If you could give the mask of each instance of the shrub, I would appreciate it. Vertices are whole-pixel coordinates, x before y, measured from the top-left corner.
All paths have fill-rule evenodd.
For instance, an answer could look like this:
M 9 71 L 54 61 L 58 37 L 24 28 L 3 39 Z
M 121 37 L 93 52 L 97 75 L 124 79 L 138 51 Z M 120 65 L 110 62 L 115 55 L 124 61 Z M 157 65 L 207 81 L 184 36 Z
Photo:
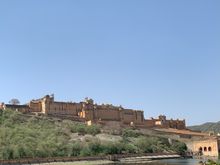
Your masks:
M 170 148 L 169 144 L 167 139 L 163 138 L 151 137 L 145 137 L 141 136 L 143 137 L 139 137 L 135 143 L 135 146 L 138 148 L 139 152 L 144 153 L 145 153 L 162 152 L 170 150 L 169 148 Z
M 90 125 L 92 126 L 87 126 L 86 128 L 86 132 L 89 134 L 94 135 L 99 134 L 101 131 L 100 127 L 95 125 Z
M 102 153 L 103 149 L 103 146 L 101 146 L 100 142 L 96 141 L 94 142 L 90 142 L 88 146 L 91 152 L 91 155 L 99 155 L 97 154 Z
M 77 133 L 81 134 L 82 135 L 86 134 L 86 127 L 82 125 L 79 125 L 76 129 Z
M 135 145 L 128 143 L 130 144 L 125 144 L 124 147 L 126 153 L 137 153 L 138 149 Z
M 187 148 L 186 144 L 181 142 L 176 141 L 171 145 L 171 149 L 176 152 L 180 154 L 183 154 L 187 149 Z
M 123 147 L 122 146 L 120 143 L 109 143 L 103 146 L 103 153 L 108 154 L 121 154 L 122 152 Z
M 100 127 L 95 125 L 88 126 L 84 124 L 78 123 L 77 124 L 73 124 L 75 125 L 70 126 L 70 129 L 72 133 L 78 133 L 84 135 L 84 134 L 88 134 L 95 135 L 100 133 L 101 131 Z
M 142 135 L 141 133 L 131 129 L 125 129 L 122 131 L 122 135 L 124 138 L 131 137 L 138 137 Z
M 79 143 L 73 143 L 72 146 L 71 156 L 76 156 L 80 155 L 81 147 Z
M 141 133 L 131 129 L 126 129 L 122 131 L 123 140 L 115 142 L 102 143 L 93 137 L 88 140 L 83 143 L 79 142 L 73 142 L 71 138 L 71 133 L 75 133 L 96 135 L 101 132 L 100 127 L 95 125 L 90 126 L 80 123 L 76 123 L 69 120 L 60 121 L 56 120 L 49 119 L 44 117 L 28 117 L 17 112 L 9 110 L 0 111 L 0 159 L 17 159 L 27 157 L 42 157 L 65 156 L 88 156 L 104 154 L 138 153 L 159 152 L 168 151 L 172 150 L 176 152 L 183 153 L 186 149 L 185 144 L 178 142 L 174 142 L 171 147 L 168 140 L 164 138 L 148 137 L 141 135 Z
M 91 152 L 92 153 L 88 146 L 87 147 L 83 147 L 80 152 L 80 156 L 91 156 Z

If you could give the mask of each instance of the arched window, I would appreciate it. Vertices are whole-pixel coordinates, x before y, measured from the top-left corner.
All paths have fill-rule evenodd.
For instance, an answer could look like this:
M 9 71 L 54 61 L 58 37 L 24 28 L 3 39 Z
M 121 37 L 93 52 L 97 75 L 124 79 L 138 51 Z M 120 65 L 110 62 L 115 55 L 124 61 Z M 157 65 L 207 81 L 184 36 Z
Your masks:
M 212 149 L 209 145 L 208 150 L 209 151 L 210 151 L 211 153 Z
M 199 152 L 202 152 L 202 147 L 200 147 L 199 150 Z
M 204 151 L 206 152 L 207 151 L 207 147 L 204 147 Z

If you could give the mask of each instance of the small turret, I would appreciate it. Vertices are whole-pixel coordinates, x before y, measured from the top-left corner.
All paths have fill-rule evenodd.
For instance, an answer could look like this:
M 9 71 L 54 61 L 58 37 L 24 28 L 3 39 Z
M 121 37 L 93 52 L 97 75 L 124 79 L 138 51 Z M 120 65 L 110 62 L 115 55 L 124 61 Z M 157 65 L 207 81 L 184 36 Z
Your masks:
M 47 95 L 42 99 L 46 102 L 54 102 L 54 94 L 50 95 Z
M 166 121 L 166 116 L 164 115 L 160 115 L 159 118 L 161 121 Z

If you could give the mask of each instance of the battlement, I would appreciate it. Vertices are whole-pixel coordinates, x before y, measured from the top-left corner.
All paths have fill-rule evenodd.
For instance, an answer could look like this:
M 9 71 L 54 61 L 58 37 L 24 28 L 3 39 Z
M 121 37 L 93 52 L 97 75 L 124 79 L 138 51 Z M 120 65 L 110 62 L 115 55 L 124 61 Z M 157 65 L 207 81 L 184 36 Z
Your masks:
M 185 120 L 167 120 L 165 115 L 161 115 L 156 119 L 153 118 L 149 119 L 144 119 L 144 111 L 140 110 L 128 109 L 124 108 L 121 106 L 115 106 L 111 104 L 95 104 L 93 99 L 89 98 L 85 98 L 85 100 L 81 102 L 77 103 L 73 102 L 64 102 L 54 101 L 54 95 L 47 95 L 42 98 L 34 100 L 31 100 L 28 104 L 24 105 L 0 104 L 0 109 L 10 108 L 19 111 L 26 113 L 39 113 L 63 118 L 64 117 L 72 118 L 74 119 L 81 120 L 81 119 L 87 122 L 90 121 L 90 123 L 106 123 L 112 121 L 119 122 L 119 125 L 139 126 L 143 128 L 150 128 L 154 127 L 167 128 L 184 129 L 186 128 L 185 124 Z
M 186 127 L 185 120 L 180 120 L 178 119 L 174 120 L 172 119 L 168 120 L 165 115 L 159 115 L 161 116 L 157 116 L 159 117 L 155 119 L 154 118 L 146 119 L 144 125 L 145 123 L 145 126 L 149 127 L 164 128 L 169 128 L 182 129 L 186 129 Z

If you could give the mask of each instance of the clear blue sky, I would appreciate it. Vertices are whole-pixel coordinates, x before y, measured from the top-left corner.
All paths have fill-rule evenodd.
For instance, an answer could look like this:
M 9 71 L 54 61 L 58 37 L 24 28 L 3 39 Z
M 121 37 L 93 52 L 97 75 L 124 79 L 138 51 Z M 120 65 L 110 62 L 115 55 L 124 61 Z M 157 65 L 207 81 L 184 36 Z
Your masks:
M 92 98 L 98 103 L 110 103 L 130 108 L 145 110 L 145 118 L 154 117 L 164 114 L 171 118 L 186 118 L 188 125 L 198 124 L 208 121 L 220 121 L 220 109 L 220 0 L 214 0 L 98 0 L 18 0 L 0 0 L 0 71 L 1 75 L 0 96 L 0 101 L 7 102 L 12 98 L 18 98 L 23 104 L 34 98 L 38 98 L 48 94 L 54 93 L 57 100 L 74 101 L 79 102 L 87 96 Z

